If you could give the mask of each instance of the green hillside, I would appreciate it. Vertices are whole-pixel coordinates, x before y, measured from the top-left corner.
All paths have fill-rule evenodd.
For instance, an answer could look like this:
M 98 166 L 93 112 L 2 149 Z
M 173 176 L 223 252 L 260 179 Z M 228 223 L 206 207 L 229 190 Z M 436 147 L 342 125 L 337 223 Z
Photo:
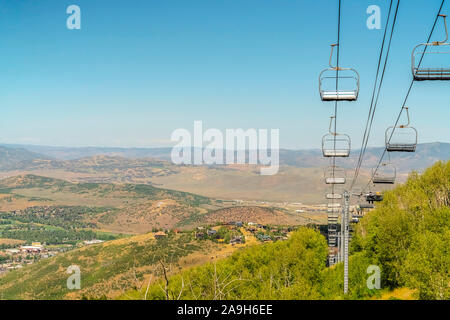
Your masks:
M 49 258 L 15 271 L 10 272 L 0 278 L 0 299 L 80 299 L 87 297 L 96 299 L 114 296 L 132 288 L 139 288 L 144 282 L 144 276 L 150 273 L 161 264 L 176 266 L 180 258 L 197 251 L 208 250 L 208 245 L 203 242 L 201 246 L 193 240 L 190 234 L 169 235 L 167 239 L 155 240 L 151 234 L 147 234 L 124 239 L 116 240 L 97 245 L 88 246 Z M 77 265 L 81 271 L 81 291 L 70 291 L 67 287 L 66 282 L 69 275 L 65 272 L 70 265 Z
M 154 228 L 172 228 L 195 222 L 209 211 L 202 206 L 214 205 L 218 202 L 209 198 L 185 192 L 160 188 L 147 184 L 78 183 L 71 182 L 64 180 L 28 174 L 7 178 L 0 181 L 0 220 L 2 214 L 7 218 L 23 220 L 22 214 L 32 217 L 41 215 L 41 211 L 45 211 L 44 221 L 25 221 L 29 222 L 40 222 L 61 227 L 62 219 L 67 230 L 77 226 L 119 233 L 145 233 L 150 231 Z M 57 216 L 50 214 L 54 209 L 63 211 Z M 17 210 L 21 210 L 21 214 L 17 215 Z M 62 210 L 72 206 L 72 209 Z M 78 211 L 74 215 L 73 211 Z
M 42 260 L 21 270 L 10 272 L 0 278 L 0 291 L 4 299 L 78 299 L 82 298 L 163 299 L 357 299 L 382 298 L 385 293 L 395 289 L 409 288 L 420 299 L 450 299 L 450 255 L 448 250 L 450 242 L 450 160 L 446 163 L 438 162 L 422 174 L 412 173 L 406 183 L 385 194 L 385 199 L 357 225 L 352 244 L 349 273 L 349 295 L 342 295 L 343 264 L 339 264 L 331 268 L 326 267 L 327 246 L 325 238 L 315 229 L 304 227 L 293 233 L 287 241 L 250 246 L 236 251 L 229 257 L 211 263 L 210 256 L 214 249 L 209 243 L 192 241 L 192 236 L 187 234 L 173 234 L 166 240 L 154 240 L 151 235 L 143 235 L 131 238 L 114 240 L 100 245 L 81 248 L 49 259 Z M 65 286 L 67 277 L 66 268 L 73 264 L 81 266 L 83 286 L 81 291 L 71 292 Z M 381 268 L 382 290 L 370 290 L 366 287 L 367 269 L 371 264 Z M 180 265 L 180 258 L 203 251 L 205 259 L 201 260 L 202 264 Z M 166 279 L 158 265 L 173 265 Z

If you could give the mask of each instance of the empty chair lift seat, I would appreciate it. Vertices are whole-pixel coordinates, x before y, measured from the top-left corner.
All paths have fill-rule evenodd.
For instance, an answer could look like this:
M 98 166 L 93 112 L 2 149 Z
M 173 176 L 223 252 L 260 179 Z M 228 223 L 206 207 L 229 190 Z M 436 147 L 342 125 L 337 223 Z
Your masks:
M 386 150 L 389 152 L 415 152 L 418 140 L 418 135 L 417 131 L 414 127 L 410 127 L 409 108 L 405 107 L 407 117 L 408 121 L 406 125 L 395 126 L 389 127 L 386 131 L 385 136 L 385 140 Z
M 322 101 L 356 101 L 358 97 L 360 85 L 359 82 L 360 77 L 357 71 L 351 68 L 343 68 L 332 65 L 333 51 L 334 47 L 338 45 L 334 43 L 331 47 L 331 51 L 329 63 L 330 67 L 322 71 L 319 76 L 319 92 Z M 339 87 L 335 87 L 338 82 Z M 342 87 L 346 89 L 338 88 Z
M 331 129 L 334 117 L 331 117 L 329 133 L 323 136 L 322 141 L 322 149 L 324 157 L 349 157 L 351 149 L 351 140 L 348 135 L 344 134 L 333 133 Z
M 372 174 L 373 178 L 372 180 L 374 184 L 394 184 L 396 179 L 396 169 L 392 164 L 388 163 L 383 163 L 378 169 L 374 169 Z
M 356 91 L 337 91 L 333 90 L 335 91 L 321 91 L 321 97 L 322 101 L 356 101 L 358 97 L 358 92 Z
M 344 177 L 327 177 L 326 180 L 326 184 L 345 184 L 346 182 L 346 178 Z
M 364 203 L 359 205 L 361 209 L 373 209 L 374 207 L 374 205 L 369 203 Z
M 326 195 L 326 199 L 333 200 L 343 199 L 341 198 L 343 197 L 341 193 L 329 193 L 327 194 Z
M 450 66 L 444 67 L 422 67 L 420 63 L 421 61 L 423 64 L 428 63 L 428 60 L 441 56 L 445 57 L 447 62 L 450 55 L 450 43 L 447 43 L 448 37 L 448 33 L 446 19 L 447 15 L 440 14 L 439 17 L 443 17 L 446 36 L 445 40 L 441 41 L 437 41 L 429 43 L 425 43 L 417 45 L 413 50 L 412 55 L 412 71 L 414 80 L 418 81 L 435 80 L 443 80 L 447 81 L 450 80 Z M 416 65 L 416 56 L 421 58 L 419 63 Z
M 435 69 L 429 68 L 415 68 L 413 72 L 414 78 L 414 80 L 418 81 L 433 80 L 450 80 L 450 69 L 444 68 Z

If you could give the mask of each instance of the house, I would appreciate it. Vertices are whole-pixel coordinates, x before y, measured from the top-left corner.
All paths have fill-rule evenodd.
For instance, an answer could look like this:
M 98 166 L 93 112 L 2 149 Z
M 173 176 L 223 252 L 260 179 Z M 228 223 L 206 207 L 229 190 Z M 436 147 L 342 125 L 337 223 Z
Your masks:
M 230 240 L 230 244 L 234 245 L 235 244 L 240 244 L 244 241 L 242 241 L 242 237 L 241 236 L 237 236 L 235 237 Z
M 208 236 L 213 236 L 217 234 L 217 230 L 210 229 L 208 230 L 207 231 Z
M 261 234 L 257 236 L 258 239 L 265 242 L 267 241 L 271 241 L 272 240 L 270 236 L 269 235 L 265 235 Z
M 167 234 L 162 231 L 160 231 L 154 234 L 155 239 L 163 239 L 168 236 L 167 235 Z
M 6 253 L 10 255 L 12 255 L 19 254 L 20 252 L 20 250 L 16 249 L 6 249 Z
M 205 236 L 206 235 L 202 232 L 196 232 L 195 237 L 198 239 L 203 239 Z
M 93 239 L 95 240 L 84 241 L 84 244 L 86 245 L 90 245 L 102 243 L 105 241 L 99 240 Z
M 243 226 L 243 222 L 236 222 L 235 225 L 237 227 L 242 227 Z
M 41 253 L 39 252 L 43 251 L 43 247 L 41 246 L 21 246 L 20 249 L 21 252 L 30 253 Z

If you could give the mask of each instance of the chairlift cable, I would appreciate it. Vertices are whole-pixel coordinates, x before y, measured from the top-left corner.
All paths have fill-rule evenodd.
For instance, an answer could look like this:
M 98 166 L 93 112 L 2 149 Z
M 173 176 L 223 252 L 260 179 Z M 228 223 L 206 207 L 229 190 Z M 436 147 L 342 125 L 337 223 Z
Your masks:
M 373 121 L 376 107 L 384 77 L 386 67 L 389 54 L 393 31 L 394 31 L 396 17 L 397 17 L 399 1 L 398 1 L 393 24 L 387 53 L 381 78 L 380 83 L 378 87 L 378 91 L 376 101 L 375 99 L 375 95 L 377 87 L 379 74 L 382 60 L 387 33 L 391 15 L 393 0 L 391 0 L 388 13 L 387 18 L 384 34 L 381 46 L 376 75 L 375 78 L 374 85 L 369 112 L 364 133 L 361 147 L 357 164 L 355 168 L 355 171 L 350 190 L 353 188 L 357 180 L 359 173 L 364 157 L 368 142 Z M 376 102 L 374 107 L 374 101 Z
M 389 143 L 392 138 L 392 137 L 400 119 L 402 113 L 406 106 L 408 99 L 413 87 L 415 81 L 413 77 L 411 82 L 405 98 L 399 113 L 396 120 L 395 124 L 389 138 L 388 143 Z M 368 188 L 373 181 L 373 178 L 382 162 L 387 150 L 386 145 L 375 169 L 372 173 L 371 178 L 368 183 L 364 189 L 365 190 Z M 437 14 L 433 25 L 428 38 L 427 43 L 429 43 L 433 34 L 435 28 L 438 20 L 441 14 L 442 9 L 444 4 L 445 4 L 445 0 L 442 0 L 442 1 Z M 421 55 L 419 62 L 418 66 L 419 68 L 423 60 L 427 48 L 425 47 Z

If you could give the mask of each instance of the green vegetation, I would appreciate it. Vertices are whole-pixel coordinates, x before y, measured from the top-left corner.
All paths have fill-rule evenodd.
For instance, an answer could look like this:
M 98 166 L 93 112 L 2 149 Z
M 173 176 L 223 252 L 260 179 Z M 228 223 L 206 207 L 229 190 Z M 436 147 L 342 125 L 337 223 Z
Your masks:
M 320 280 L 320 271 L 325 268 L 325 263 L 327 255 L 327 247 L 325 239 L 317 231 L 303 227 L 301 230 L 293 234 L 289 241 L 272 243 L 265 245 L 253 246 L 236 252 L 229 258 L 184 271 L 170 278 L 167 291 L 162 290 L 160 284 L 164 288 L 163 280 L 157 281 L 148 288 L 147 299 L 172 299 L 177 297 L 181 294 L 181 299 L 315 299 L 320 298 L 320 294 L 317 290 L 317 284 Z M 143 292 L 136 291 L 128 295 L 134 298 L 142 298 Z
M 406 286 L 417 290 L 419 299 L 450 299 L 450 255 L 449 251 L 450 243 L 450 161 L 445 163 L 439 162 L 422 174 L 412 173 L 406 183 L 392 191 L 385 193 L 384 201 L 378 205 L 377 209 L 366 215 L 356 229 L 356 234 L 352 243 L 354 252 L 360 253 L 382 268 L 382 287 L 394 288 Z
M 24 223 L 33 223 L 42 224 L 60 227 L 65 229 L 88 228 L 93 228 L 97 227 L 95 223 L 84 221 L 88 218 L 98 214 L 114 210 L 111 208 L 91 207 L 73 206 L 35 206 L 33 207 L 29 207 L 23 210 L 17 210 L 13 212 L 0 212 L 0 219 L 6 219 L 15 220 Z
M 78 241 L 95 239 L 106 240 L 111 240 L 116 239 L 121 236 L 108 233 L 103 233 L 90 230 L 97 227 L 95 223 L 89 222 L 85 219 L 104 212 L 114 210 L 109 208 L 96 208 L 76 206 L 37 206 L 19 210 L 0 213 L 0 238 L 23 240 L 28 243 L 35 242 L 40 242 L 48 244 L 68 244 L 75 245 Z
M 350 290 L 347 296 L 343 296 L 343 265 L 339 264 L 331 268 L 326 268 L 327 245 L 323 236 L 317 231 L 307 228 L 301 228 L 292 235 L 288 241 L 272 243 L 248 248 L 237 252 L 227 259 L 186 270 L 166 280 L 157 280 L 149 288 L 146 299 L 173 299 L 179 296 L 183 299 L 363 299 L 375 296 L 380 296 L 382 292 L 368 289 L 366 283 L 368 277 L 367 269 L 371 264 L 381 267 L 382 288 L 388 290 L 405 286 L 415 290 L 419 299 L 450 299 L 450 293 L 450 255 L 448 250 L 450 243 L 450 161 L 445 164 L 439 162 L 422 174 L 412 173 L 406 184 L 386 193 L 384 201 L 373 211 L 368 214 L 357 227 L 352 246 L 352 254 L 350 258 L 349 283 Z M 144 295 L 144 291 L 133 291 L 127 296 L 141 299 Z
M 450 299 L 450 255 L 448 250 L 450 243 L 450 160 L 446 163 L 438 162 L 422 174 L 412 173 L 406 183 L 384 194 L 384 201 L 366 215 L 356 227 L 352 243 L 349 273 L 349 295 L 343 296 L 343 265 L 339 264 L 330 268 L 326 267 L 328 250 L 325 238 L 312 227 L 302 227 L 292 233 L 287 241 L 261 244 L 239 249 L 227 258 L 184 270 L 177 264 L 180 258 L 198 250 L 207 250 L 207 241 L 192 241 L 192 234 L 177 234 L 169 233 L 168 237 L 157 241 L 141 236 L 109 242 L 101 245 L 83 248 L 40 261 L 21 270 L 11 272 L 0 278 L 0 290 L 7 299 L 17 298 L 54 299 L 67 298 L 70 293 L 65 287 L 66 269 L 71 264 L 79 265 L 82 271 L 83 291 L 74 294 L 73 298 L 118 297 L 130 299 L 357 299 L 380 298 L 385 291 L 400 288 L 412 288 L 419 299 Z M 381 269 L 382 290 L 368 290 L 366 282 L 368 278 L 367 267 L 375 265 Z M 132 187 L 133 193 L 153 197 L 154 192 L 165 192 L 146 187 Z M 166 274 L 166 265 L 174 264 L 179 269 Z M 227 237 L 226 230 L 218 230 L 221 237 Z M 163 272 L 156 269 L 161 263 Z M 280 230 L 274 230 L 272 234 L 277 235 Z

